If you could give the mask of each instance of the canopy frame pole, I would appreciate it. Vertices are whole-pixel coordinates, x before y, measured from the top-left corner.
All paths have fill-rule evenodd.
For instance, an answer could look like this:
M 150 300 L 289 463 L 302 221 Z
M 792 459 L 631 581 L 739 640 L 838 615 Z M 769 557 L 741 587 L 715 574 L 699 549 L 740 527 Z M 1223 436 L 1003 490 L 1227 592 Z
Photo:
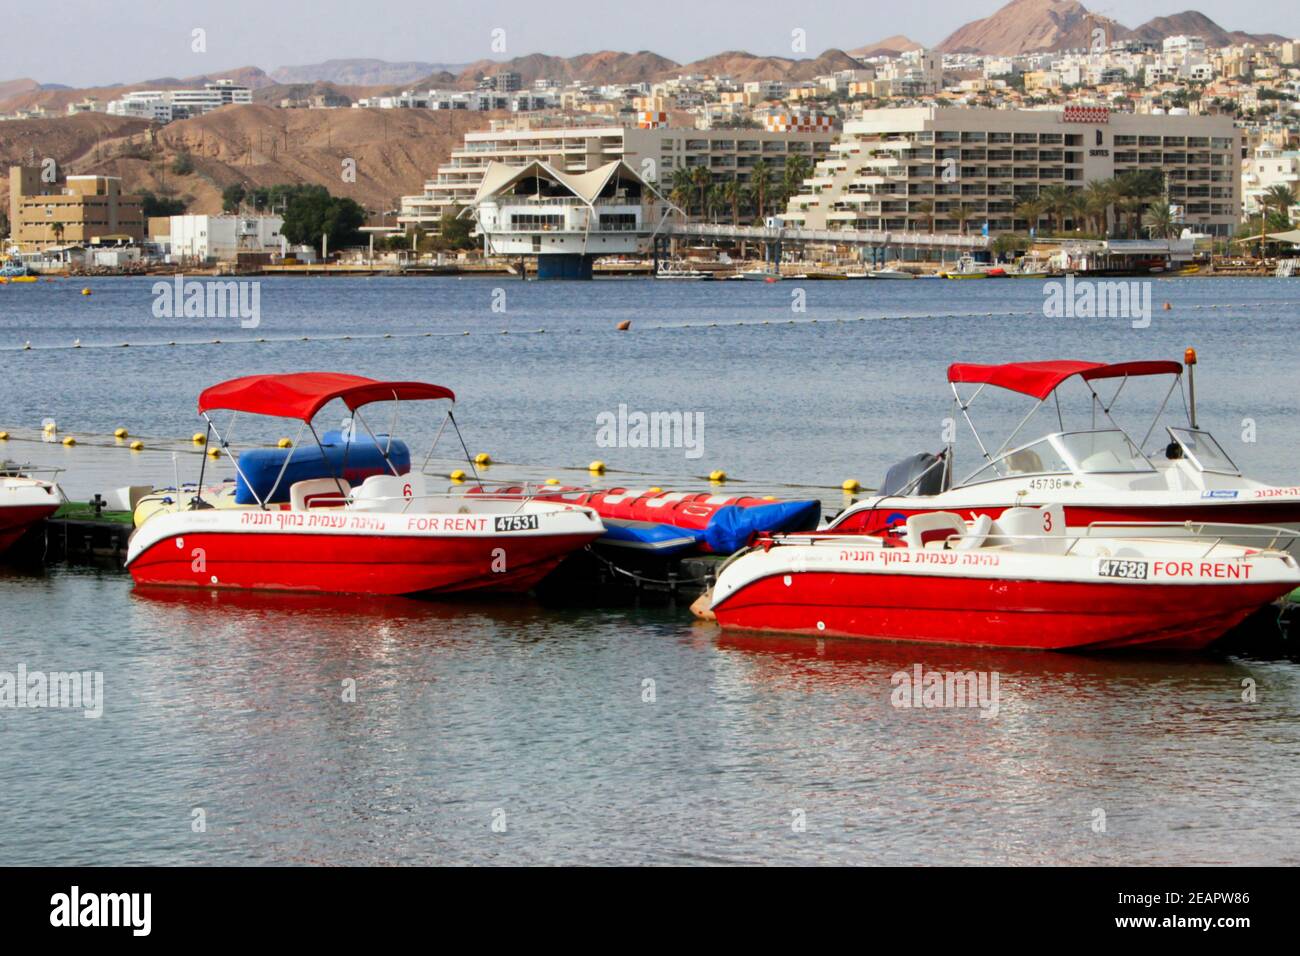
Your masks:
M 232 452 L 231 461 L 238 475 L 243 478 L 248 489 L 261 509 L 266 510 L 266 502 L 258 495 L 251 482 L 239 466 L 238 455 Z M 209 429 L 217 436 L 220 447 L 230 451 L 230 446 L 227 438 L 224 438 L 211 420 L 205 411 L 202 416 L 208 424 Z M 231 424 L 228 433 L 233 432 L 234 416 L 232 413 Z
M 289 464 L 297 447 L 297 444 L 300 439 L 303 426 L 301 420 L 289 451 L 272 487 L 267 496 L 268 501 L 274 497 L 287 470 Z
M 381 448 L 377 435 L 373 432 L 368 423 L 360 413 L 360 407 L 352 409 L 352 415 L 355 421 L 360 421 L 363 426 L 374 442 L 376 448 L 380 450 L 383 457 L 389 469 L 395 477 L 401 477 L 390 457 L 387 448 Z
M 1175 388 L 1179 386 L 1181 381 L 1181 375 L 1175 377 L 1174 381 L 1167 392 L 1158 410 L 1142 440 L 1144 446 L 1156 427 Z M 1181 396 L 1183 394 L 1182 389 L 1178 388 Z
M 420 474 L 427 474 L 427 468 L 432 458 L 433 453 L 437 446 L 445 430 L 449 415 L 445 415 L 426 457 L 420 468 Z
M 1030 410 L 994 454 L 1000 457 L 1010 444 L 1038 410 L 1045 403 L 1046 399 L 1040 399 Z
M 341 468 L 339 473 L 334 473 L 331 468 L 331 476 L 335 482 L 342 504 L 346 505 L 349 500 L 348 494 L 344 491 L 342 483 Z M 310 420 L 302 420 L 310 430 L 321 452 L 323 461 L 328 462 L 328 457 L 325 451 L 325 447 Z
M 968 409 L 983 388 L 982 384 L 967 402 L 962 402 L 956 383 L 950 383 L 953 392 L 963 417 L 972 431 L 973 436 L 985 459 L 991 463 L 992 460 L 969 414 Z
M 478 474 L 473 460 L 458 426 L 454 418 L 453 410 L 449 409 L 447 415 L 448 419 L 451 423 L 459 439 L 467 461 L 476 482 L 481 488 L 483 483 Z
M 205 452 L 202 459 L 199 476 L 194 495 L 189 502 L 192 507 L 195 501 L 201 501 L 203 482 L 205 472 L 207 456 Z M 205 448 L 210 437 L 213 431 L 211 422 L 209 421 L 205 432 L 204 441 Z M 182 488 L 177 477 L 177 494 L 178 502 L 182 494 Z M 204 415 L 205 419 L 208 417 Z

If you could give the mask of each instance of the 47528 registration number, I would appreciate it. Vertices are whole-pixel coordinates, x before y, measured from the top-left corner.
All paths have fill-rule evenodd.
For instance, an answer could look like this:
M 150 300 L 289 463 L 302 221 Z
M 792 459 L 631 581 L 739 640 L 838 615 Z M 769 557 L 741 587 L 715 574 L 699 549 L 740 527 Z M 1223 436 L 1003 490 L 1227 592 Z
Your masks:
M 1098 561 L 1097 571 L 1099 576 L 1117 578 L 1143 580 L 1148 578 L 1148 565 L 1147 561 L 1104 558 Z

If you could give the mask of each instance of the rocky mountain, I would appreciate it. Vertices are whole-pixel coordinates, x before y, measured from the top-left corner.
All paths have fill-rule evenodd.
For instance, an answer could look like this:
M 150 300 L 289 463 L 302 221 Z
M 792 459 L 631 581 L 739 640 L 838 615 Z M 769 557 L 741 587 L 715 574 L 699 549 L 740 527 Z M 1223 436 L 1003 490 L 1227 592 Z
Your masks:
M 525 87 L 544 77 L 565 82 L 607 84 L 647 82 L 677 66 L 673 61 L 648 51 L 629 53 L 607 50 L 567 58 L 538 54 L 532 54 L 505 61 L 481 60 L 469 65 L 456 76 L 450 85 L 463 89 L 474 89 L 480 77 L 501 72 L 518 72 Z M 444 85 L 438 76 L 432 76 L 416 84 L 416 88 Z
M 1102 30 L 1107 42 L 1126 36 L 1130 32 L 1117 22 L 1090 12 L 1077 0 L 1012 0 L 990 16 L 964 25 L 937 46 L 940 51 L 956 53 L 964 52 L 997 55 L 1014 55 L 1037 51 L 1088 48 L 1092 43 L 1097 29 Z
M 447 72 L 458 73 L 465 68 L 465 64 L 440 64 L 418 61 L 394 62 L 370 58 L 332 59 L 321 63 L 292 66 L 282 66 L 270 72 L 270 77 L 278 84 L 295 85 L 321 82 L 344 86 L 371 86 L 386 87 L 411 83 L 435 73 Z
M 1225 29 L 1203 14 L 1192 11 L 1154 19 L 1133 30 L 1115 20 L 1090 11 L 1077 0 L 1012 0 L 990 16 L 964 25 L 937 46 L 944 52 L 966 52 L 1006 56 L 1032 52 L 1087 48 L 1092 44 L 1099 29 L 1106 43 L 1131 37 L 1157 43 L 1169 36 L 1180 35 L 1203 36 L 1211 47 L 1243 42 L 1268 43 L 1283 39 L 1275 34 L 1254 35 Z
M 420 191 L 425 180 L 462 140 L 465 132 L 484 128 L 501 114 L 464 111 L 282 110 L 256 105 L 226 107 L 209 114 L 155 128 L 145 121 L 92 113 L 67 118 L 0 122 L 0 166 L 53 156 L 64 173 L 92 173 L 121 176 L 126 190 L 182 198 L 193 213 L 220 213 L 222 189 L 234 182 L 264 187 L 281 183 L 321 184 L 335 194 L 350 197 L 372 210 L 393 209 L 399 196 Z M 194 172 L 177 176 L 173 161 L 185 152 Z M 342 177 L 344 159 L 355 160 L 355 183 Z M 0 177 L 0 207 L 7 207 L 8 176 Z
M 1157 43 L 1169 36 L 1200 36 L 1206 40 L 1207 46 L 1218 47 L 1244 43 L 1260 44 L 1281 42 L 1287 38 L 1276 34 L 1251 34 L 1240 31 L 1228 31 L 1202 13 L 1195 11 L 1186 11 L 1182 13 L 1152 19 L 1133 30 L 1132 35 L 1140 39 Z
M 904 35 L 898 34 L 879 41 L 848 51 L 849 55 L 858 58 L 884 57 L 882 56 L 895 57 L 902 53 L 923 48 L 922 44 L 917 43 Z
M 840 70 L 861 68 L 861 63 L 842 50 L 830 49 L 813 59 L 792 59 L 781 57 L 763 57 L 741 51 L 726 52 L 664 71 L 658 78 L 662 79 L 682 74 L 727 75 L 739 81 L 753 81 L 764 79 L 798 81 Z

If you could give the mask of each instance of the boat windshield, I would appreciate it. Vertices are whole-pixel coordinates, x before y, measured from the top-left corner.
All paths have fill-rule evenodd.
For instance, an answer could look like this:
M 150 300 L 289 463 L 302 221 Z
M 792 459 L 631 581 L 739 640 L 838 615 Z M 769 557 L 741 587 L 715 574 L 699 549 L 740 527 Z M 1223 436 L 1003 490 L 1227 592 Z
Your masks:
M 1125 434 L 1117 429 L 1057 433 L 1011 451 L 989 463 L 969 477 L 964 484 L 1026 475 L 1128 473 L 1133 472 L 1153 472 L 1154 468 Z
M 1207 432 L 1185 428 L 1168 427 L 1167 431 L 1181 450 L 1183 456 L 1202 472 L 1222 473 L 1234 475 L 1241 475 L 1239 469 L 1212 436 Z
M 1117 430 L 1099 430 L 1061 433 L 1051 437 L 1074 464 L 1074 471 L 1083 474 L 1150 472 L 1155 470 L 1149 460 L 1145 457 L 1124 432 Z

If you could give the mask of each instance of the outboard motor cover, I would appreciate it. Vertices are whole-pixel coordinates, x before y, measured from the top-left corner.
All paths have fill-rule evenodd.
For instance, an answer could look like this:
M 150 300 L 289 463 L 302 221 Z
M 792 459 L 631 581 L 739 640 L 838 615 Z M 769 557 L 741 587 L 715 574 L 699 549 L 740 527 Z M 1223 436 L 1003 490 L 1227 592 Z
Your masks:
M 933 495 L 941 493 L 944 489 L 946 471 L 942 457 L 928 453 L 918 453 L 889 468 L 879 491 L 879 495 L 896 495 L 905 493 L 913 495 Z M 908 489 L 915 482 L 915 487 Z

